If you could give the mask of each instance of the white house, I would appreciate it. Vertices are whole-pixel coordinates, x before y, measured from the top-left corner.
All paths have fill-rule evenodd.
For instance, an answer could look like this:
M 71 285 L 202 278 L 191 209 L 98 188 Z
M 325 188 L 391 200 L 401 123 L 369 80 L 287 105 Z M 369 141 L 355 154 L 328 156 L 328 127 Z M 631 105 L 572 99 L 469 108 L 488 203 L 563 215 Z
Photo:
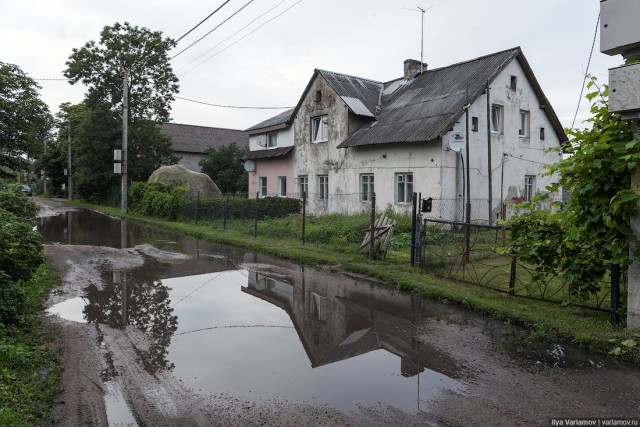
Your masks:
M 451 220 L 461 219 L 465 188 L 464 169 L 469 165 L 470 195 L 472 202 L 472 220 L 495 219 L 501 209 L 499 202 L 526 199 L 543 190 L 553 178 L 541 176 L 543 166 L 557 162 L 561 154 L 547 152 L 547 148 L 559 148 L 567 139 L 559 120 L 541 89 L 520 48 L 514 48 L 438 69 L 427 70 L 426 65 L 414 60 L 405 60 L 403 77 L 386 83 L 317 69 L 289 119 L 294 131 L 294 172 L 298 194 L 305 190 L 309 195 L 309 211 L 318 214 L 333 212 L 358 212 L 369 207 L 372 193 L 376 193 L 376 204 L 379 209 L 391 205 L 397 211 L 410 211 L 413 191 L 434 199 L 434 210 L 431 215 Z M 469 159 L 464 148 L 459 152 L 449 149 L 449 140 L 466 136 L 467 113 L 469 125 Z

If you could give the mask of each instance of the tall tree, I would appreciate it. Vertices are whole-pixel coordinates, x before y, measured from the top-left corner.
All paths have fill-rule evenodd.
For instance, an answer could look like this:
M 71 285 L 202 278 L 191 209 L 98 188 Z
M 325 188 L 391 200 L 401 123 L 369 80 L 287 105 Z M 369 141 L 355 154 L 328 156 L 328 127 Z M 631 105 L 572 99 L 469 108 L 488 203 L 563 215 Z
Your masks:
M 126 22 L 104 27 L 101 33 L 99 42 L 89 41 L 79 49 L 74 48 L 66 64 L 65 76 L 74 84 L 80 81 L 89 87 L 89 96 L 108 102 L 116 112 L 121 110 L 123 79 L 123 71 L 127 71 L 130 79 L 129 88 L 130 117 L 132 122 L 142 119 L 163 122 L 169 121 L 170 103 L 174 99 L 173 95 L 178 92 L 178 80 L 173 71 L 169 60 L 168 51 L 177 44 L 171 38 L 163 38 L 162 33 L 131 25 Z
M 38 91 L 40 87 L 34 80 L 30 78 L 16 65 L 0 62 L 0 164 L 15 169 L 26 169 L 28 165 L 27 158 L 36 157 L 41 151 L 43 143 L 48 136 L 52 123 L 52 117 L 46 104 L 40 99 Z
M 98 102 L 93 104 L 91 109 L 87 109 L 81 120 L 72 132 L 74 150 L 73 169 L 73 179 L 75 191 L 81 198 L 89 201 L 98 202 L 109 198 L 114 188 L 117 190 L 120 181 L 119 177 L 113 174 L 113 149 L 120 147 L 121 130 L 117 114 L 111 111 L 109 105 L 105 102 Z
M 199 164 L 202 168 L 202 172 L 209 175 L 223 193 L 248 192 L 248 174 L 244 168 L 242 158 L 249 151 L 245 148 L 238 147 L 237 142 L 232 142 L 231 144 L 215 148 L 208 149 Z

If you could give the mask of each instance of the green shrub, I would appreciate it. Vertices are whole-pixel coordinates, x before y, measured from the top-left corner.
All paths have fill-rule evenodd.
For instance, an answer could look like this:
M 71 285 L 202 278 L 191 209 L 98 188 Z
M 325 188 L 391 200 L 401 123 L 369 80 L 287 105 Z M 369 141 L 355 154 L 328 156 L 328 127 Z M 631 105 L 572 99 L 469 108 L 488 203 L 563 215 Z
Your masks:
M 15 185 L 10 185 L 5 188 L 0 189 L 0 208 L 12 213 L 17 216 L 26 219 L 34 219 L 39 209 L 37 205 L 29 200 L 27 196 L 23 193 L 20 186 L 13 184 Z
M 186 190 L 181 187 L 176 187 L 170 188 L 158 183 L 150 184 L 137 182 L 132 184 L 129 192 L 130 200 L 130 208 L 133 212 L 173 220 L 178 219 L 179 214 L 184 203 L 184 194 Z

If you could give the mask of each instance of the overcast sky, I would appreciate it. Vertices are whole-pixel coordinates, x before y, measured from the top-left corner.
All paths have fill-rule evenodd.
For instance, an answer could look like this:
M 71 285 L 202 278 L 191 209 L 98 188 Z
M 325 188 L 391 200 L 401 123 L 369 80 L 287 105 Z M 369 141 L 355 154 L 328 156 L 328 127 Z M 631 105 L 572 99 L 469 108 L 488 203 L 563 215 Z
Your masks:
M 518 46 L 522 49 L 541 85 L 564 126 L 571 127 L 588 61 L 599 11 L 599 0 L 256 0 L 202 40 L 171 61 L 180 82 L 180 97 L 211 104 L 258 107 L 287 107 L 296 105 L 315 67 L 385 82 L 402 76 L 404 59 L 420 57 L 421 14 L 416 7 L 428 8 L 424 16 L 424 60 L 432 69 Z M 160 0 L 109 1 L 89 0 L 0 0 L 0 61 L 17 65 L 33 79 L 60 79 L 71 50 L 91 40 L 97 41 L 103 26 L 125 21 L 177 39 L 226 1 Z M 245 129 L 284 110 L 269 110 L 222 108 L 176 99 L 172 105 L 172 121 L 177 123 L 226 128 Z M 86 88 L 79 84 L 71 87 L 66 81 L 40 80 L 42 98 L 54 113 L 62 102 L 81 103 Z M 231 0 L 222 9 L 181 41 L 172 56 L 188 46 L 245 5 L 250 0 Z M 599 52 L 599 32 L 589 70 L 603 82 L 607 82 L 607 69 L 622 64 L 622 57 L 609 57 Z M 584 99 L 578 116 L 577 125 L 588 116 L 588 106 Z

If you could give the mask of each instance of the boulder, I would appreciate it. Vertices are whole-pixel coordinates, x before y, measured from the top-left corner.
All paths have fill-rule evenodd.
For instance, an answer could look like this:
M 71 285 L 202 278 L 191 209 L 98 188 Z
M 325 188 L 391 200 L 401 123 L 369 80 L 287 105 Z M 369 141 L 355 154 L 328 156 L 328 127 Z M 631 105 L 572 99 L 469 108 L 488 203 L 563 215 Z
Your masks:
M 170 187 L 180 186 L 187 189 L 185 196 L 187 198 L 196 198 L 199 192 L 201 198 L 212 198 L 222 196 L 218 187 L 208 175 L 192 171 L 181 165 L 176 164 L 169 166 L 163 166 L 153 172 L 147 183 L 160 183 Z

